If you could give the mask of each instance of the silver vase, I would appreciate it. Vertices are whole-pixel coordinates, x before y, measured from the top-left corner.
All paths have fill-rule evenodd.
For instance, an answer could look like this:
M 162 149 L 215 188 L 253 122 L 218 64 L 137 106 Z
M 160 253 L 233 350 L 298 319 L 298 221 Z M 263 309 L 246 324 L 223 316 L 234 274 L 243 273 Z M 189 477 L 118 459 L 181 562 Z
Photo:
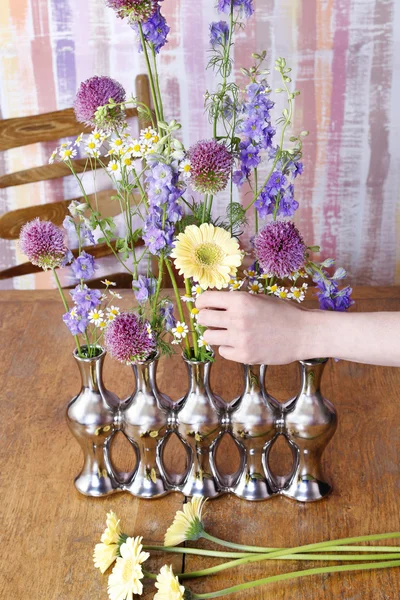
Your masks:
M 102 377 L 103 364 L 106 352 L 101 349 L 101 354 L 92 358 L 80 358 L 76 349 L 73 354 L 78 366 L 81 377 L 81 389 L 78 395 L 68 404 L 66 413 L 68 426 L 80 445 L 84 455 L 84 464 L 80 474 L 75 478 L 75 486 L 80 493 L 89 496 L 105 496 L 118 490 L 120 486 L 114 477 L 109 462 L 109 447 L 114 431 L 114 416 L 117 411 L 119 403 L 117 396 L 105 389 Z
M 136 456 L 136 467 L 128 481 L 123 484 L 123 489 L 138 497 L 145 498 L 152 498 L 164 495 L 168 490 L 167 484 L 163 479 L 160 467 L 160 448 L 165 436 L 167 423 L 167 410 L 162 405 L 160 400 L 162 397 L 167 405 L 167 400 L 165 396 L 155 392 L 156 384 L 156 371 L 158 363 L 158 356 L 142 363 L 138 363 L 132 366 L 136 381 L 136 390 L 129 400 L 125 402 L 121 417 L 121 428 L 124 434 L 133 446 Z
M 296 458 L 293 471 L 286 485 L 281 491 L 283 495 L 302 502 L 307 502 L 319 500 L 327 496 L 331 492 L 332 487 L 324 475 L 321 464 L 322 454 L 337 429 L 337 414 L 333 405 L 322 396 L 320 388 L 322 375 L 328 359 L 311 359 L 300 361 L 301 379 L 301 390 L 295 399 L 286 404 L 283 411 L 283 431 L 294 451 Z
M 219 438 L 221 431 L 219 416 L 223 411 L 225 404 L 222 399 L 212 393 L 209 380 L 212 363 L 208 362 L 189 361 L 184 357 L 189 379 L 189 390 L 179 403 L 180 409 L 178 415 L 180 436 L 190 450 L 190 468 L 182 485 L 178 489 L 186 496 L 203 496 L 209 498 L 219 496 L 222 491 L 211 465 L 210 457 L 216 448 L 216 443 Z
M 278 402 L 267 394 L 264 384 L 266 365 L 243 365 L 245 384 L 244 392 L 232 405 L 231 424 L 232 432 L 241 447 L 244 458 L 244 462 L 240 477 L 235 485 L 230 490 L 237 496 L 250 501 L 266 500 L 275 495 L 278 491 L 268 466 L 268 453 L 277 434 L 277 428 L 276 424 L 280 414 Z

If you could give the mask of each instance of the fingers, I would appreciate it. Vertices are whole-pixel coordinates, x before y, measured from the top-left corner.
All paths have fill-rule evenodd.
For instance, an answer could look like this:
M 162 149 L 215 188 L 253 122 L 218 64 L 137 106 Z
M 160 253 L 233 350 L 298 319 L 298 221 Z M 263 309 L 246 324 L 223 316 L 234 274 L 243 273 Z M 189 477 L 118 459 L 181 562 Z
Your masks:
M 202 309 L 198 315 L 197 321 L 199 325 L 206 327 L 213 327 L 222 328 L 226 329 L 229 324 L 229 319 L 226 311 L 218 310 Z
M 203 335 L 204 339 L 209 345 L 213 346 L 228 345 L 231 343 L 232 337 L 231 333 L 224 329 L 218 330 L 206 330 Z
M 196 306 L 199 310 L 207 308 L 214 308 L 227 309 L 229 303 L 231 294 L 226 292 L 212 291 L 205 291 L 197 297 L 196 302 Z
M 219 354 L 224 358 L 228 360 L 239 362 L 238 356 L 236 351 L 234 347 L 233 347 L 225 345 L 219 347 Z

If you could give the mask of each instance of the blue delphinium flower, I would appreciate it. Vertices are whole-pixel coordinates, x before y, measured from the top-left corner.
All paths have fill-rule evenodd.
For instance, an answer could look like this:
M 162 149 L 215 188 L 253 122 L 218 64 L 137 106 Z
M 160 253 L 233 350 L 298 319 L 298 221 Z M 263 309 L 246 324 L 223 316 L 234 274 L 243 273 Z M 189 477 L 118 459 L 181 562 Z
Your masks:
M 321 268 L 320 271 L 315 271 L 313 274 L 313 281 L 316 283 L 318 290 L 317 294 L 321 310 L 331 310 L 340 312 L 344 312 L 354 304 L 354 301 L 351 299 L 352 289 L 349 285 L 339 290 L 339 281 L 344 279 L 347 275 L 346 271 L 342 268 L 337 269 L 333 276 L 331 278 L 327 271 Z M 331 265 L 335 262 L 331 259 L 329 259 L 322 264 L 327 264 Z
M 219 45 L 224 46 L 227 44 L 229 37 L 229 26 L 227 22 L 223 21 L 218 21 L 220 22 L 215 22 L 211 23 L 210 28 L 210 42 L 211 46 L 215 49 Z
M 174 309 L 173 303 L 166 299 L 160 307 L 160 314 L 164 319 L 165 329 L 168 331 L 176 326 L 176 320 L 173 313 Z
M 88 317 L 88 312 L 83 308 L 79 306 L 74 306 L 71 310 L 63 315 L 63 320 L 69 329 L 72 335 L 76 335 L 83 334 L 87 327 L 89 322 Z
M 152 277 L 146 277 L 140 274 L 137 280 L 133 281 L 132 285 L 134 292 L 135 297 L 139 303 L 144 303 L 148 301 L 154 294 L 156 289 L 156 280 Z
M 71 265 L 72 270 L 74 275 L 77 279 L 82 279 L 86 280 L 91 278 L 94 274 L 96 266 L 95 265 L 95 260 L 93 256 L 89 254 L 84 251 L 82 251 L 78 258 L 75 259 Z
M 254 12 L 253 0 L 233 0 L 234 9 L 238 11 L 239 15 L 243 15 L 247 18 L 251 16 Z M 231 8 L 231 0 L 218 0 L 217 7 L 219 11 L 226 14 L 230 14 Z
M 90 289 L 85 285 L 81 286 L 79 283 L 75 288 L 75 289 L 70 291 L 70 294 L 75 304 L 81 307 L 83 310 L 88 311 L 99 306 L 101 302 L 101 298 L 102 294 L 99 290 L 95 290 Z
M 161 49 L 167 42 L 167 38 L 170 28 L 167 24 L 165 17 L 161 14 L 159 6 L 156 11 L 147 21 L 142 22 L 142 28 L 145 40 L 149 43 L 153 44 L 156 53 L 159 53 Z M 139 53 L 143 51 L 141 40 L 139 40 L 139 47 L 138 45 Z M 131 26 L 138 33 L 138 26 L 136 23 Z

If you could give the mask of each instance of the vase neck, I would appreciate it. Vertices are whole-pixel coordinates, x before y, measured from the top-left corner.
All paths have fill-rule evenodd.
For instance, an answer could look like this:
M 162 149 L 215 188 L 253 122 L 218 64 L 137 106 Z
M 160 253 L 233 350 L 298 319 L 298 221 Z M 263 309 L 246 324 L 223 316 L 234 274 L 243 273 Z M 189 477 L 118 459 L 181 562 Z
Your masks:
M 105 352 L 100 355 L 89 359 L 82 359 L 75 355 L 75 359 L 78 365 L 81 377 L 82 387 L 84 389 L 86 388 L 96 393 L 100 393 L 100 391 L 103 387 L 102 375 Z
M 140 392 L 144 394 L 145 396 L 152 395 L 153 391 L 153 386 L 157 385 L 156 384 L 155 379 L 155 373 L 157 365 L 157 361 L 147 361 L 149 362 L 134 364 L 132 366 L 136 381 L 136 393 Z
M 197 362 L 185 361 L 187 366 L 189 379 L 189 392 L 191 393 L 202 394 L 207 395 L 207 388 L 209 388 L 209 376 L 211 363 L 207 362 Z
M 301 394 L 312 395 L 320 390 L 322 376 L 324 371 L 327 360 L 321 361 L 314 359 L 315 360 L 300 361 L 301 379 Z
M 261 377 L 261 365 L 243 365 L 244 370 L 245 374 L 245 393 L 256 394 L 260 393 L 262 384 Z

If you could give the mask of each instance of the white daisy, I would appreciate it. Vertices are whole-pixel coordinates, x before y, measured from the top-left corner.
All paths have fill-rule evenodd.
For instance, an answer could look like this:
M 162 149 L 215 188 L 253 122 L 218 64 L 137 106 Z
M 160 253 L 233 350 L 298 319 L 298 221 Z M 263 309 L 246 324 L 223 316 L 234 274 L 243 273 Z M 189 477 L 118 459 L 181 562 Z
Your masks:
M 116 286 L 116 283 L 111 281 L 107 279 L 103 280 L 100 282 L 102 283 L 108 287 L 111 286 Z
M 191 303 L 195 302 L 195 299 L 191 296 L 188 294 L 183 295 L 185 296 L 181 296 L 182 301 L 187 302 L 191 302 Z
M 111 307 L 107 307 L 106 311 L 107 313 L 107 317 L 108 321 L 113 321 L 120 312 L 120 308 L 113 305 L 109 306 Z
M 74 144 L 76 147 L 80 147 L 81 144 L 83 139 L 84 134 L 82 132 L 76 139 L 74 143 Z
M 107 170 L 110 174 L 116 178 L 120 178 L 121 174 L 121 168 L 120 164 L 116 161 L 115 160 L 111 160 L 107 166 Z
M 257 277 L 257 272 L 254 270 L 248 269 L 250 270 L 244 270 L 244 275 L 247 277 L 251 279 Z
M 199 311 L 200 310 L 195 307 L 193 307 L 190 311 L 192 319 L 197 320 L 199 312 Z
M 153 143 L 157 143 L 159 140 L 157 132 L 151 127 L 147 127 L 146 129 L 140 131 L 140 138 L 145 145 L 152 145 Z
M 183 175 L 184 178 L 186 179 L 190 178 L 191 174 L 191 164 L 189 159 L 185 159 L 180 163 L 179 170 Z
M 109 291 L 108 289 L 110 295 L 118 299 L 122 299 L 122 296 L 120 294 L 109 289 Z
M 198 339 L 198 346 L 200 347 L 204 347 L 208 350 L 211 351 L 211 347 L 208 345 L 203 336 L 202 334 Z
M 89 321 L 97 326 L 101 325 L 100 324 L 104 319 L 104 313 L 102 310 L 92 309 L 88 314 Z
M 280 287 L 273 293 L 277 296 L 282 299 L 284 299 L 288 298 L 289 290 L 283 287 Z
M 245 280 L 231 279 L 229 283 L 229 290 L 232 291 L 239 290 L 242 286 Z
M 75 149 L 67 148 L 66 149 L 60 150 L 60 158 L 64 161 L 72 160 L 75 156 L 76 156 L 77 152 Z
M 115 151 L 119 154 L 123 148 L 124 146 L 124 140 L 120 137 L 115 137 L 117 138 L 113 138 L 110 142 L 110 148 Z
M 262 284 L 257 282 L 258 281 L 253 281 L 248 284 L 248 290 L 250 294 L 252 294 L 256 295 L 264 292 L 264 288 Z
M 180 339 L 184 339 L 186 336 L 189 330 L 187 325 L 183 322 L 177 321 L 176 326 L 177 327 L 172 328 L 171 331 L 175 338 Z
M 193 285 L 191 290 L 193 295 L 196 297 L 198 297 L 204 290 L 200 284 L 197 284 Z
M 54 163 L 57 156 L 58 150 L 58 148 L 56 148 L 52 153 L 49 159 L 49 164 L 53 164 Z
M 267 286 L 267 291 L 272 294 L 274 294 L 278 291 L 279 287 L 277 284 L 274 284 L 270 286 Z

